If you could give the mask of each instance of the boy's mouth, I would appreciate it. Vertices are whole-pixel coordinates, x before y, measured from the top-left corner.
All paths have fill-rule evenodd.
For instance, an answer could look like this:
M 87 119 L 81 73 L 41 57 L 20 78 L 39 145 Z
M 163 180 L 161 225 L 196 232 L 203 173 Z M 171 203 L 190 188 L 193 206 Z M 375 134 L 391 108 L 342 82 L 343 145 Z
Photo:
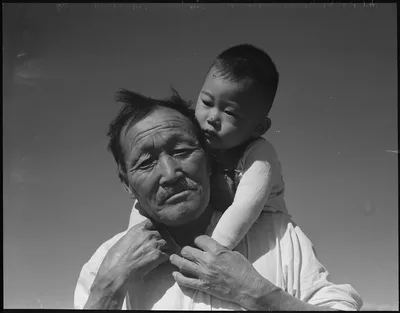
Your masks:
M 213 131 L 205 129 L 204 131 L 203 129 L 204 136 L 205 134 L 206 139 L 213 140 L 219 139 L 217 134 Z

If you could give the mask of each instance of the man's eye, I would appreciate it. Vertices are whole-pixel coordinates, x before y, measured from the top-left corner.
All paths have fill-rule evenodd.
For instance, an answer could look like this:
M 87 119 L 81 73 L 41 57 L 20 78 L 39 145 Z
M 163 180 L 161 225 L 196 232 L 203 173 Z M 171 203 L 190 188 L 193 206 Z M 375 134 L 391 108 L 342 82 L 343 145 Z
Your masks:
M 192 153 L 192 149 L 179 149 L 174 151 L 174 155 L 179 156 L 187 156 L 191 154 Z
M 145 160 L 141 162 L 140 163 L 137 167 L 137 168 L 142 169 L 148 169 L 152 167 L 153 166 L 154 166 L 155 161 L 151 159 L 146 159 L 148 160 Z

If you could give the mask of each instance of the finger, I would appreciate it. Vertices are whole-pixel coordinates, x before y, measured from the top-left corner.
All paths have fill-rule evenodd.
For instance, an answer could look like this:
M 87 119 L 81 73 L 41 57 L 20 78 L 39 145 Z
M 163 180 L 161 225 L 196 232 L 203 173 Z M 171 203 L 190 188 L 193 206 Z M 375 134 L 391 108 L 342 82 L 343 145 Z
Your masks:
M 156 230 L 156 226 L 155 223 L 153 223 L 150 219 L 146 219 L 146 220 L 141 223 L 143 223 L 142 227 L 143 229 L 152 230 Z
M 162 238 L 167 242 L 168 250 L 170 254 L 180 254 L 181 252 L 181 247 L 177 244 L 164 225 L 159 224 L 157 228 Z
M 196 246 L 207 252 L 211 252 L 214 253 L 222 249 L 227 249 L 221 245 L 216 241 L 210 237 L 206 235 L 202 235 L 195 238 L 194 242 Z
M 151 230 L 155 230 L 155 226 L 151 221 L 151 220 L 146 218 L 146 219 L 136 224 L 129 228 L 128 232 L 133 233 L 134 233 L 139 229 Z
M 199 267 L 197 264 L 183 258 L 178 255 L 174 254 L 172 255 L 171 255 L 169 259 L 171 263 L 175 266 L 182 272 L 184 272 L 192 276 L 197 277 L 199 276 Z
M 165 253 L 169 256 L 180 253 L 177 248 L 173 246 L 163 239 L 160 240 L 163 242 L 163 243 L 159 245 L 159 249 L 164 253 Z
M 164 253 L 166 253 L 168 249 L 168 246 L 167 242 L 163 239 L 159 239 L 157 242 L 158 248 Z
M 137 226 L 142 228 L 140 228 L 132 227 L 125 236 L 121 237 L 121 245 L 123 241 L 125 245 L 129 246 L 133 245 L 137 245 L 149 240 L 154 239 L 161 239 L 161 237 L 160 233 L 156 230 L 149 229 L 145 229 L 144 226 L 146 225 L 146 221 L 144 221 L 137 225 Z M 148 224 L 148 228 L 150 228 L 150 225 Z
M 134 232 L 132 233 L 135 235 L 131 236 L 131 240 L 130 243 L 136 242 L 138 243 L 140 242 L 141 243 L 153 240 L 153 239 L 158 240 L 162 239 L 161 235 L 159 231 L 155 229 L 148 229 L 140 228 L 142 229 L 138 229 Z M 133 242 L 132 240 L 133 238 Z
M 143 270 L 143 274 L 145 275 L 153 270 L 163 263 L 169 260 L 169 255 L 160 251 L 158 251 L 160 252 L 155 254 L 148 260 L 150 260 L 146 266 Z
M 196 278 L 191 278 L 187 277 L 182 274 L 178 272 L 173 272 L 172 274 L 175 280 L 179 285 L 190 288 L 198 290 L 200 290 L 200 291 L 204 289 L 202 281 Z
M 185 247 L 181 249 L 181 251 L 180 255 L 186 259 L 193 261 L 197 263 L 204 258 L 204 252 L 200 250 L 189 246 L 185 246 Z
M 150 238 L 161 239 L 162 239 L 162 237 L 159 231 L 157 230 L 145 230 L 145 233 L 149 235 Z

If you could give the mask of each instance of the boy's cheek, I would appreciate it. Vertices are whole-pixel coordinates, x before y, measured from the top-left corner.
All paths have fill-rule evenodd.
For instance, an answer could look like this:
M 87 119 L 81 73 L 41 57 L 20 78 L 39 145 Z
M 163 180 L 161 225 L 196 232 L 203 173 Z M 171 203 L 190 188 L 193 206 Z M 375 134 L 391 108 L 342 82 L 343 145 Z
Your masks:
M 197 110 L 195 112 L 195 116 L 197 120 L 200 124 L 201 126 L 202 124 L 204 119 L 201 113 Z
M 202 109 L 200 105 L 196 105 L 195 111 L 195 115 L 196 119 L 200 122 L 200 121 L 204 121 L 206 117 L 205 110 Z

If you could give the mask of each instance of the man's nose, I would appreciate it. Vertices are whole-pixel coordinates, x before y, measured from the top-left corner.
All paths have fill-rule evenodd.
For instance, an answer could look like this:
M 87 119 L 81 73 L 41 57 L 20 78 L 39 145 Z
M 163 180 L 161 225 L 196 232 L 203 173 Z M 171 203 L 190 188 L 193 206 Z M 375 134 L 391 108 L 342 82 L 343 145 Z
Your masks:
M 207 123 L 212 126 L 218 131 L 219 131 L 221 127 L 221 123 L 219 115 L 220 114 L 216 111 L 218 110 L 212 110 L 210 113 L 210 114 L 207 119 Z
M 169 185 L 174 183 L 181 179 L 183 175 L 181 168 L 180 162 L 171 156 L 169 155 L 165 155 L 160 157 L 159 164 L 160 176 L 160 185 L 163 186 Z

